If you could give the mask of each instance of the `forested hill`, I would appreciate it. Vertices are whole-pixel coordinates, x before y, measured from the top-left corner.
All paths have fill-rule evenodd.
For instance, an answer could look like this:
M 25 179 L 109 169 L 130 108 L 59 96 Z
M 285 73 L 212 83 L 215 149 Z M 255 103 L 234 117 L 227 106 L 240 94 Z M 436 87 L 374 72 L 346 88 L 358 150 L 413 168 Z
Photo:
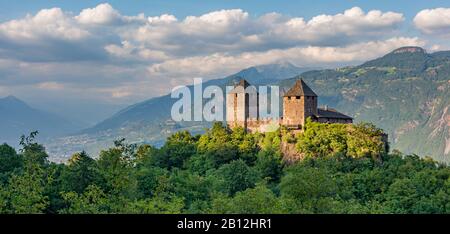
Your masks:
M 290 87 L 296 78 L 303 78 L 314 90 L 319 96 L 319 104 L 326 104 L 354 117 L 356 122 L 363 121 L 371 122 L 382 128 L 388 133 L 392 148 L 404 152 L 430 156 L 441 161 L 450 162 L 450 52 L 446 51 L 429 53 L 418 47 L 404 47 L 396 50 L 382 57 L 369 61 L 358 66 L 333 69 L 307 71 L 298 76 L 302 70 L 288 64 L 247 69 L 229 77 L 222 79 L 208 81 L 207 84 L 223 85 L 238 77 L 248 79 L 251 84 L 279 84 L 284 88 Z M 133 142 L 149 143 L 160 146 L 171 133 L 182 130 L 186 130 L 196 133 L 203 132 L 205 127 L 209 127 L 210 123 L 194 122 L 181 124 L 170 121 L 170 110 L 172 105 L 176 100 L 167 95 L 130 106 L 112 117 L 78 135 L 60 139 L 54 142 L 47 144 L 53 155 L 57 156 L 83 149 L 95 152 L 111 143 L 117 138 L 124 137 Z
M 23 139 L 19 153 L 7 145 L 0 145 L 0 213 L 100 214 L 109 213 L 198 213 L 231 214 L 278 213 L 433 213 L 450 214 L 450 168 L 429 158 L 421 158 L 415 155 L 404 155 L 399 152 L 387 153 L 382 140 L 383 131 L 370 124 L 347 125 L 343 124 L 324 124 L 308 122 L 304 133 L 292 137 L 284 130 L 263 134 L 248 134 L 241 128 L 229 129 L 217 123 L 203 135 L 194 136 L 186 132 L 179 132 L 168 138 L 162 148 L 156 148 L 149 145 L 134 146 L 122 141 L 115 142 L 115 146 L 104 150 L 98 155 L 89 155 L 83 152 L 75 153 L 66 164 L 50 163 L 44 148 L 34 140 L 34 135 Z M 289 164 L 284 164 L 280 152 L 280 144 L 287 141 L 295 144 L 297 150 L 304 155 L 304 160 Z
M 319 102 L 333 106 L 345 113 L 355 117 L 356 121 L 366 121 L 371 122 L 382 128 L 388 133 L 392 148 L 408 153 L 415 153 L 421 155 L 429 155 L 441 161 L 450 161 L 450 52 L 439 52 L 428 54 L 423 49 L 416 47 L 405 47 L 396 50 L 380 58 L 365 63 L 359 66 L 306 72 L 300 76 L 319 94 Z M 290 86 L 298 77 L 281 82 L 283 86 Z

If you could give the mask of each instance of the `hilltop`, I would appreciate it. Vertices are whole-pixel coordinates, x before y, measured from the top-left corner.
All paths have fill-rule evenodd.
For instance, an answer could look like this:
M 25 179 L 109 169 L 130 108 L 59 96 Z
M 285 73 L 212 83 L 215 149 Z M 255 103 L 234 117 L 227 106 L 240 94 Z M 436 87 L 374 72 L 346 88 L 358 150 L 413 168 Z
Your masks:
M 185 131 L 171 135 L 160 149 L 147 145 L 132 146 L 123 141 L 117 141 L 113 147 L 105 148 L 97 155 L 91 155 L 81 152 L 72 155 L 67 163 L 57 164 L 49 162 L 43 147 L 30 136 L 23 145 L 23 151 L 17 152 L 6 144 L 0 146 L 0 213 L 95 214 L 115 213 L 126 214 L 319 214 L 325 213 L 368 214 L 392 213 L 397 214 L 449 214 L 450 210 L 448 199 L 450 195 L 450 168 L 429 158 L 420 158 L 415 155 L 405 155 L 399 152 L 387 153 L 381 139 L 382 131 L 371 124 L 348 125 L 344 124 L 325 124 L 308 121 L 304 132 L 287 139 L 282 131 L 260 134 L 246 133 L 243 128 L 228 128 L 217 122 L 202 135 L 194 136 Z M 287 163 L 280 151 L 280 144 L 287 141 L 295 142 L 295 149 L 305 155 L 303 159 Z
M 246 79 L 253 84 L 279 84 L 282 90 L 292 86 L 294 81 L 299 78 L 303 78 L 319 95 L 319 105 L 329 105 L 335 107 L 344 113 L 355 117 L 355 122 L 364 121 L 371 122 L 382 128 L 388 133 L 392 148 L 409 153 L 416 153 L 420 155 L 429 155 L 441 161 L 449 161 L 450 149 L 450 51 L 427 53 L 424 49 L 417 47 L 401 47 L 381 57 L 356 66 L 333 69 L 316 69 L 305 71 L 288 65 L 285 73 L 286 66 L 278 65 L 275 70 L 269 66 L 257 68 L 250 68 L 225 78 L 206 82 L 205 86 L 211 84 L 223 86 L 241 77 Z M 167 95 L 139 103 L 124 109 L 113 116 L 91 128 L 85 130 L 80 134 L 64 138 L 48 144 L 55 154 L 60 154 L 63 148 L 69 154 L 75 150 L 86 149 L 92 152 L 111 144 L 114 139 L 125 137 L 132 142 L 149 143 L 160 146 L 171 133 L 182 130 L 188 130 L 194 133 L 200 133 L 211 124 L 202 122 L 180 123 L 173 124 L 170 120 L 170 108 L 176 100 Z

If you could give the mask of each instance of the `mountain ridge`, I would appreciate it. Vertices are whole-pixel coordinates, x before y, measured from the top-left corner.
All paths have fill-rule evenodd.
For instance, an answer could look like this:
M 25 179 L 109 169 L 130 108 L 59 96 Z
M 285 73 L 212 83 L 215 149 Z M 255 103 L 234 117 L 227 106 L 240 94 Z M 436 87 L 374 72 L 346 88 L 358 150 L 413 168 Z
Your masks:
M 295 79 L 302 78 L 319 94 L 319 105 L 327 105 L 337 108 L 345 113 L 355 117 L 355 121 L 364 121 L 371 122 L 385 129 L 388 133 L 394 149 L 425 155 L 430 155 L 442 161 L 448 160 L 449 156 L 443 153 L 450 152 L 450 121 L 449 112 L 444 112 L 449 105 L 450 95 L 448 91 L 450 87 L 450 51 L 444 51 L 429 53 L 415 47 L 402 47 L 383 56 L 355 66 L 332 69 L 309 70 L 287 77 L 278 77 L 271 79 L 266 70 L 254 68 L 249 68 L 225 78 L 207 81 L 204 86 L 212 84 L 221 86 L 242 77 L 254 85 L 267 84 L 279 84 L 282 90 L 290 87 Z M 108 119 L 89 129 L 83 131 L 82 135 L 93 141 L 100 138 L 104 142 L 117 138 L 124 137 L 135 143 L 143 142 L 161 145 L 167 136 L 174 132 L 181 130 L 187 130 L 197 133 L 208 127 L 208 123 L 195 122 L 171 124 L 170 117 L 170 108 L 175 100 L 166 95 L 129 106 Z M 268 79 L 261 79 L 261 77 L 269 77 Z
M 20 135 L 29 133 L 36 130 L 40 132 L 40 137 L 43 138 L 61 136 L 76 130 L 80 126 L 61 117 L 59 115 L 37 109 L 32 107 L 25 102 L 14 96 L 10 95 L 0 99 L 0 129 L 2 129 L 2 133 L 0 136 L 0 141 L 9 143 L 16 146 Z

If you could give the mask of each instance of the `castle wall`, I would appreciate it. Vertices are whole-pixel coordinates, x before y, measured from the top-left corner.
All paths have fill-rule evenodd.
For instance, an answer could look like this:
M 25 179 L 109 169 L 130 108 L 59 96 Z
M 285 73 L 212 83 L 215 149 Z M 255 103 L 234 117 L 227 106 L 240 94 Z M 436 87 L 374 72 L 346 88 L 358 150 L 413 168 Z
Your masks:
M 311 96 L 305 96 L 305 119 L 308 117 L 313 116 L 317 116 L 318 114 L 318 104 L 317 97 Z
M 317 116 L 317 97 L 309 96 L 298 96 L 296 97 L 283 97 L 283 124 L 289 127 L 302 126 L 304 125 L 307 118 L 311 116 Z
M 290 126 L 303 125 L 305 120 L 305 111 L 304 107 L 305 103 L 305 98 L 301 96 L 299 97 L 283 97 L 283 125 Z
M 281 121 L 280 119 L 265 118 L 261 119 L 254 118 L 250 118 L 248 119 L 247 120 L 247 130 L 251 132 L 259 132 L 261 133 L 275 131 L 280 127 Z

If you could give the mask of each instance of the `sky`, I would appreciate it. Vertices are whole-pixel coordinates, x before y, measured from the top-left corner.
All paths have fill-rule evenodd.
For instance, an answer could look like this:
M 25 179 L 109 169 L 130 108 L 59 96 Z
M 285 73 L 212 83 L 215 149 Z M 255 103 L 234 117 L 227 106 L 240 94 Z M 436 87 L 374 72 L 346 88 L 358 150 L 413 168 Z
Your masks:
M 89 1 L 85 0 L 71 1 L 8 1 L 0 0 L 0 96 L 14 95 L 37 107 L 59 113 L 64 116 L 91 124 L 130 104 L 168 93 L 173 87 L 183 84 L 191 84 L 194 77 L 201 77 L 205 79 L 220 78 L 251 66 L 282 62 L 289 62 L 297 66 L 334 67 L 357 64 L 383 55 L 401 46 L 421 46 L 430 52 L 450 49 L 450 2 L 433 0 L 421 1 L 322 1 L 262 1 L 258 0 L 198 1 L 183 0 L 171 1 Z

